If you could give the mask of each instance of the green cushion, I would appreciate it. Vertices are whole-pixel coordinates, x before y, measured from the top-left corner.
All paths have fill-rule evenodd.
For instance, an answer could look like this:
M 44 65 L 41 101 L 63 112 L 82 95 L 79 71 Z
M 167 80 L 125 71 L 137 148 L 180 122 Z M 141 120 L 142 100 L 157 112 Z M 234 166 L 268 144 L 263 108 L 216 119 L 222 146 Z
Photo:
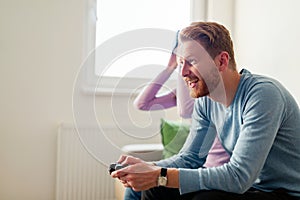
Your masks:
M 164 147 L 163 154 L 163 158 L 167 158 L 172 156 L 178 153 L 182 147 L 189 133 L 189 125 L 185 124 L 181 122 L 165 120 L 166 119 L 161 119 L 161 129 L 162 143 Z

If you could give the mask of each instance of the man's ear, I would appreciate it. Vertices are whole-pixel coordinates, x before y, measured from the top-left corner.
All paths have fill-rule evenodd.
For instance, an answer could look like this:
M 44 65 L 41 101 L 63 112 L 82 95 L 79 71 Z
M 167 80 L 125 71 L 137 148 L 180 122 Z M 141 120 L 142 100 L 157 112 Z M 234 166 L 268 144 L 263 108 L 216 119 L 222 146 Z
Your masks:
M 215 59 L 216 59 L 217 66 L 220 72 L 224 71 L 228 66 L 229 64 L 229 55 L 226 51 L 222 51 L 219 55 L 217 55 Z

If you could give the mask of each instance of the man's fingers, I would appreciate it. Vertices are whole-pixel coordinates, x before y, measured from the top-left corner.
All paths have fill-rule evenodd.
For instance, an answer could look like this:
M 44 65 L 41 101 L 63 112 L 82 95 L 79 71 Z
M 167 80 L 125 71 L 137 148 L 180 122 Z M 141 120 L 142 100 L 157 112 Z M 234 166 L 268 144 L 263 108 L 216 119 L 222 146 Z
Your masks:
M 124 162 L 127 158 L 127 156 L 125 155 L 121 155 L 118 161 L 116 162 L 120 163 Z

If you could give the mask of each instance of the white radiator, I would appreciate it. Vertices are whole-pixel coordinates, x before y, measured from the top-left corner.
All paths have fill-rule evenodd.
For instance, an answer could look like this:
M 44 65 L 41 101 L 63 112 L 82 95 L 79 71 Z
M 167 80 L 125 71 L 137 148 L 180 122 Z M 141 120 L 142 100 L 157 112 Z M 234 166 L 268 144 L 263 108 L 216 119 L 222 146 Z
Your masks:
M 56 196 L 56 200 L 114 200 L 114 181 L 108 174 L 107 166 L 104 166 L 95 160 L 84 148 L 81 143 L 74 127 L 70 125 L 61 125 L 59 129 L 58 135 L 57 158 Z

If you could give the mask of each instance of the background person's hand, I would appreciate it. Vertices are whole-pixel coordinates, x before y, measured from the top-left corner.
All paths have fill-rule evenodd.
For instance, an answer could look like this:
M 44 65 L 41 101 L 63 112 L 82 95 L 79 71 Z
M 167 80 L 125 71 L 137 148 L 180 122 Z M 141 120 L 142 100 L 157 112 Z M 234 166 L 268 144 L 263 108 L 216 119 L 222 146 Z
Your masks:
M 177 31 L 174 43 L 174 46 L 172 50 L 171 56 L 170 56 L 167 68 L 170 69 L 175 70 L 178 64 L 176 60 L 176 53 L 175 53 L 178 46 L 178 41 L 179 31 Z
M 178 64 L 177 65 L 176 54 L 172 53 L 169 59 L 168 66 L 166 67 L 172 70 L 175 70 Z

